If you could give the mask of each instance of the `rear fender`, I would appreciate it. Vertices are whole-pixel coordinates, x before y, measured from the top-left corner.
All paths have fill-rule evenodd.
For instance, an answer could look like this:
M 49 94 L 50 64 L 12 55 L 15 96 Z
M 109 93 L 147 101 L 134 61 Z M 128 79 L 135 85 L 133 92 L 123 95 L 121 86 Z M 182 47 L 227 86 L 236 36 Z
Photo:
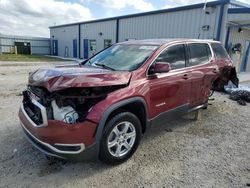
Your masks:
M 230 81 L 235 85 L 238 87 L 239 81 L 239 79 L 238 79 L 235 67 L 227 66 L 229 67 L 224 67 L 219 76 L 213 83 L 213 90 L 218 91 L 225 91 L 224 88 L 224 86 L 228 84 L 229 80 Z

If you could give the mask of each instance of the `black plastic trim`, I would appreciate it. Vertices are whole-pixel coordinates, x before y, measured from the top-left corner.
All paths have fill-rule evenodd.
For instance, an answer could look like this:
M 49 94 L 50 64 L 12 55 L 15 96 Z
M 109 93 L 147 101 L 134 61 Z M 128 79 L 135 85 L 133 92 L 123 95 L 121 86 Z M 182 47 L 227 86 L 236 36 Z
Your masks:
M 186 113 L 187 113 L 190 108 L 190 105 L 188 104 L 184 104 L 180 106 L 170 110 L 162 113 L 150 120 L 150 127 L 152 127 L 164 124 L 165 123 L 169 122 L 169 121 L 174 119 Z

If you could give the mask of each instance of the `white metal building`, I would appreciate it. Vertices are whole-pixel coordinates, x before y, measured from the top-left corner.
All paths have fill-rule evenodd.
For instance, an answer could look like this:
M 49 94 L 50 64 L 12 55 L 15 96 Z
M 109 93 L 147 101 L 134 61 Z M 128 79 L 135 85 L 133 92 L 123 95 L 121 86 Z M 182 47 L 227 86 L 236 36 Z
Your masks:
M 190 38 L 211 39 L 220 40 L 228 49 L 232 49 L 236 44 L 241 43 L 241 49 L 238 48 L 233 51 L 233 55 L 237 54 L 235 58 L 238 62 L 239 70 L 243 71 L 250 70 L 250 58 L 248 58 L 250 43 L 250 5 L 230 0 L 221 0 L 211 2 L 192 5 L 155 11 L 103 19 L 55 26 L 50 27 L 51 46 L 52 54 L 58 56 L 80 58 L 87 58 L 106 47 L 114 43 L 127 40 L 138 39 L 167 38 Z
M 16 36 L 8 35 L 4 35 L 0 34 L 0 54 L 5 53 L 14 53 L 16 52 L 22 54 L 50 54 L 50 39 L 48 38 L 32 37 Z

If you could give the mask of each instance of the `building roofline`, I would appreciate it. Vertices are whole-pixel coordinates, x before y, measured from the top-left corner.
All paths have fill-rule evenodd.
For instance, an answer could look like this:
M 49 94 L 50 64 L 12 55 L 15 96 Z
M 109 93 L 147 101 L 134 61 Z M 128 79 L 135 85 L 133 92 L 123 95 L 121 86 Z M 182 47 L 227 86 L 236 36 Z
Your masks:
M 107 21 L 115 20 L 120 19 L 137 17 L 142 16 L 153 15 L 162 13 L 166 13 L 180 11 L 187 10 L 204 7 L 204 3 L 201 3 L 197 4 L 189 5 L 178 7 L 158 10 L 146 12 L 133 14 L 126 15 L 114 17 L 100 19 L 87 21 L 71 23 L 67 24 L 58 25 L 49 27 L 50 29 L 63 27 L 67 26 L 71 26 L 83 24 L 93 23 Z M 228 3 L 230 3 L 230 0 L 216 0 L 218 1 L 207 2 L 206 6 L 213 6 L 220 5 Z M 239 2 L 234 2 L 237 3 Z
M 228 13 L 231 14 L 246 14 L 244 13 L 249 14 L 250 14 L 250 8 L 230 8 L 229 10 L 228 8 Z

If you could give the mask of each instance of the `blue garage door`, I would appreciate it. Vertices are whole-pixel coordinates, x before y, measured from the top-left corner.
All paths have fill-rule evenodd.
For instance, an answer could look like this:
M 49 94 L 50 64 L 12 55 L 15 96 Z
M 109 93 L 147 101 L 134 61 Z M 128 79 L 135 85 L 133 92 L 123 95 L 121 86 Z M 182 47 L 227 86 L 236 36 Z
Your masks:
M 52 42 L 53 52 L 52 50 L 52 55 L 57 56 L 58 56 L 58 40 L 53 40 Z
M 73 42 L 73 57 L 76 58 L 77 58 L 77 39 L 74 39 Z
M 84 49 L 83 53 L 84 57 L 82 58 L 87 59 L 88 59 L 88 49 L 89 51 L 88 47 L 89 49 L 88 44 L 88 39 L 83 39 L 83 49 Z

